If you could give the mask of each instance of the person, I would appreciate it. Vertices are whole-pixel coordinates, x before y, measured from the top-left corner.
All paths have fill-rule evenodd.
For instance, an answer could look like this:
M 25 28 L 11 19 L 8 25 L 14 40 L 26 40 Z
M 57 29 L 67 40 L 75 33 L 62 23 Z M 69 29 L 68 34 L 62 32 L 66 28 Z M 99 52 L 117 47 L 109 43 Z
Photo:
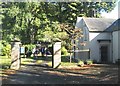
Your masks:
M 41 47 L 41 53 L 43 57 L 45 53 L 45 47 Z
M 39 53 L 39 49 L 36 47 L 34 48 L 33 48 L 32 52 L 34 57 L 37 58 L 37 57 Z
M 25 57 L 27 57 L 28 49 L 28 47 L 25 47 Z
M 46 50 L 46 56 L 51 54 L 51 53 L 47 47 Z
M 35 58 L 35 54 L 36 48 L 33 48 L 32 53 Z
M 29 49 L 27 53 L 26 52 L 26 57 L 31 57 L 32 53 L 31 49 L 30 51 Z
M 36 59 L 37 58 L 39 53 L 39 50 L 36 46 L 35 55 Z

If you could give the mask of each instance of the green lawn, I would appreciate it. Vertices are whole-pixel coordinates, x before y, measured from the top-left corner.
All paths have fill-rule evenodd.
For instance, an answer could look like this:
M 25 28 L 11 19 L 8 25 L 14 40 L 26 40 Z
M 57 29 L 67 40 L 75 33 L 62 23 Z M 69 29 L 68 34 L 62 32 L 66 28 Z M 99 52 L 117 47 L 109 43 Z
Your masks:
M 78 64 L 73 62 L 72 63 L 68 62 L 61 62 L 61 66 L 76 66 Z
M 62 56 L 61 59 L 61 66 L 76 66 L 78 64 L 76 63 L 72 60 L 71 64 L 70 62 L 69 58 L 70 60 L 69 56 Z
M 61 66 L 76 66 L 78 64 L 76 63 L 72 60 L 72 62 L 70 64 L 69 56 L 63 56 L 62 54 L 61 59 Z M 51 67 L 52 67 L 52 56 L 48 56 L 47 58 L 41 57 L 40 56 L 39 61 L 38 59 L 36 63 L 40 64 L 45 61 L 48 62 L 46 64 Z
M 47 62 L 45 63 L 49 66 L 52 66 L 52 56 L 47 56 L 49 57 L 39 57 L 37 60 L 32 57 L 28 58 L 21 58 L 21 64 L 31 64 L 29 63 L 42 64 L 40 63 Z M 0 67 L 1 65 L 0 70 L 8 69 L 9 68 L 11 63 L 11 59 L 6 56 L 0 56 Z M 76 63 L 72 61 L 70 64 L 69 60 L 69 56 L 62 56 L 61 59 L 62 63 L 61 61 L 61 66 L 75 66 L 76 64 Z
M 21 64 L 29 64 L 29 63 L 34 61 L 34 59 L 30 58 L 21 58 Z

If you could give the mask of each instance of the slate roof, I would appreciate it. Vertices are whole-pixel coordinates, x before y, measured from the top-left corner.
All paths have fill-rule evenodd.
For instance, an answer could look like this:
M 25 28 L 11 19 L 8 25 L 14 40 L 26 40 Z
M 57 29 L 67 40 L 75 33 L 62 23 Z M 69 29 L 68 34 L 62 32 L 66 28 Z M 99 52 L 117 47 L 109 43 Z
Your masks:
M 108 19 L 108 18 L 83 18 L 84 21 L 84 20 L 86 25 L 86 24 L 89 30 L 89 31 L 107 31 L 110 32 L 112 29 L 110 30 L 108 29 L 115 22 L 116 19 Z M 111 28 L 112 28 L 112 27 Z M 106 30 L 107 29 L 107 30 Z
M 116 20 L 110 27 L 105 30 L 107 31 L 116 31 L 120 30 L 120 18 Z

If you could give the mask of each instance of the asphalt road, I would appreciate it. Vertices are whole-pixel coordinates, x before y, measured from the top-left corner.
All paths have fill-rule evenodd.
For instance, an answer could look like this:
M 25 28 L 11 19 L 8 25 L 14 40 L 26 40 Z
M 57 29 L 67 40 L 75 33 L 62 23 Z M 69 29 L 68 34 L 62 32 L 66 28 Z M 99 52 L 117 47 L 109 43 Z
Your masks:
M 45 65 L 38 65 L 33 64 L 29 65 L 22 65 L 20 69 L 21 70 L 16 71 L 16 73 L 14 74 L 9 75 L 7 78 L 2 81 L 2 84 L 117 84 L 118 82 L 118 66 L 116 65 L 102 65 L 102 64 L 94 66 L 88 68 L 76 69 L 56 69 L 50 68 Z

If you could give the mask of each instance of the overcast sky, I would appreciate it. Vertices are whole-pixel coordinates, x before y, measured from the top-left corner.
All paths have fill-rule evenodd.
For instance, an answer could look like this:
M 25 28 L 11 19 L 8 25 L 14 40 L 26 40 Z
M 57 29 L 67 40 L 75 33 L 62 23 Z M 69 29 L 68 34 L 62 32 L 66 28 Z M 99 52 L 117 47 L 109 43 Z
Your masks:
M 110 12 L 109 13 L 103 12 L 101 13 L 102 17 L 107 18 L 113 18 L 118 19 L 118 14 L 120 18 L 120 15 L 118 13 L 119 10 L 117 9 L 120 8 L 120 0 L 118 0 L 116 3 L 116 5 L 114 9 Z M 119 6 L 118 4 L 119 1 Z

